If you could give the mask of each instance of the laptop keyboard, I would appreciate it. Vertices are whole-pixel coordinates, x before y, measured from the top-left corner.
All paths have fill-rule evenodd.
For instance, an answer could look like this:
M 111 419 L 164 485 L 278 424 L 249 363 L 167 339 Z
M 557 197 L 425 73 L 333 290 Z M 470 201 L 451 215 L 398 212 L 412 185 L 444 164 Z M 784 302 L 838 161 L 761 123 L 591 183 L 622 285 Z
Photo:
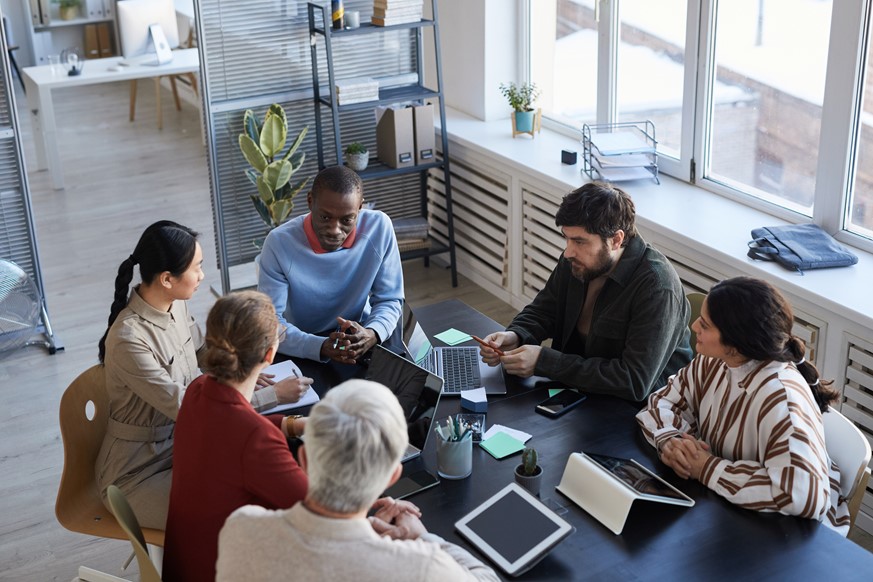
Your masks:
M 441 350 L 444 384 L 443 393 L 457 393 L 463 390 L 472 389 L 481 386 L 478 357 L 478 347 L 460 347 Z

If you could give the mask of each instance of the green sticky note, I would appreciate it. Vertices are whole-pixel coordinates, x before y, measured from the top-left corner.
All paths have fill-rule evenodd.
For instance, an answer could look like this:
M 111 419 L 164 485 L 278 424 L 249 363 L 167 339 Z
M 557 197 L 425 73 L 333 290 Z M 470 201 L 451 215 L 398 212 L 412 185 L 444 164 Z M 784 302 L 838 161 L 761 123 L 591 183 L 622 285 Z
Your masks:
M 446 344 L 451 346 L 468 341 L 473 338 L 471 336 L 461 331 L 454 328 L 449 329 L 433 336 Z
M 501 431 L 496 433 L 491 437 L 479 443 L 486 451 L 497 459 L 501 459 L 523 450 L 525 446 L 523 442 L 513 437 L 506 433 Z

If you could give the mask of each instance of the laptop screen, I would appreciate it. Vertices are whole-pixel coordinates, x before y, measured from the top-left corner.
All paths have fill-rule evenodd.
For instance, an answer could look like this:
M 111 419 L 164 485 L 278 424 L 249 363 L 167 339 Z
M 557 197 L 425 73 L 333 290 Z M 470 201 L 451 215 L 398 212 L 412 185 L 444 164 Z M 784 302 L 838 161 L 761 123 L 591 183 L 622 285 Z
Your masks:
M 432 345 L 427 336 L 418 322 L 411 308 L 407 302 L 404 302 L 402 340 L 409 356 L 416 364 L 421 365 L 432 349 Z
M 407 421 L 410 444 L 423 450 L 433 426 L 434 418 L 442 389 L 443 380 L 402 357 L 397 355 L 377 344 L 374 350 L 365 378 L 380 383 L 390 388 L 398 398 Z

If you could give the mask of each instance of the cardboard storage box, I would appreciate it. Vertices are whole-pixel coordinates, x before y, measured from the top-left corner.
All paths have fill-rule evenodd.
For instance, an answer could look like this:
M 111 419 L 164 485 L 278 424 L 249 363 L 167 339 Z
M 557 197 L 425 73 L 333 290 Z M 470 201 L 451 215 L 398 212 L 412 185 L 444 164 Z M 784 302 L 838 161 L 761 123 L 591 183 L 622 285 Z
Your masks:
M 415 164 L 421 164 L 435 161 L 435 149 L 434 108 L 433 104 L 414 106 L 413 113 L 415 144 Z
M 393 168 L 401 168 L 415 165 L 413 126 L 413 108 L 389 109 L 384 110 L 377 124 L 376 135 L 378 159 L 385 164 Z

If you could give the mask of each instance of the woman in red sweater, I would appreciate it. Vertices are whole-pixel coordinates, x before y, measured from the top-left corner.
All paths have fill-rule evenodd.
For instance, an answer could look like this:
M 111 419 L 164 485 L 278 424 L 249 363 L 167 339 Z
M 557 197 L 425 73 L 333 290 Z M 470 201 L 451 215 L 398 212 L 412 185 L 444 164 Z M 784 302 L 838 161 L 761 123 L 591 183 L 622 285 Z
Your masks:
M 217 300 L 207 317 L 205 351 L 201 358 L 202 375 L 191 383 L 186 392 L 176 421 L 173 470 L 163 566 L 163 580 L 188 582 L 214 580 L 218 535 L 227 517 L 239 507 L 253 503 L 269 509 L 287 509 L 304 498 L 307 490 L 307 478 L 289 450 L 286 437 L 302 435 L 305 419 L 278 415 L 263 417 L 254 410 L 250 402 L 260 372 L 272 362 L 284 331 L 278 322 L 274 307 L 267 296 L 254 290 L 227 295 Z

